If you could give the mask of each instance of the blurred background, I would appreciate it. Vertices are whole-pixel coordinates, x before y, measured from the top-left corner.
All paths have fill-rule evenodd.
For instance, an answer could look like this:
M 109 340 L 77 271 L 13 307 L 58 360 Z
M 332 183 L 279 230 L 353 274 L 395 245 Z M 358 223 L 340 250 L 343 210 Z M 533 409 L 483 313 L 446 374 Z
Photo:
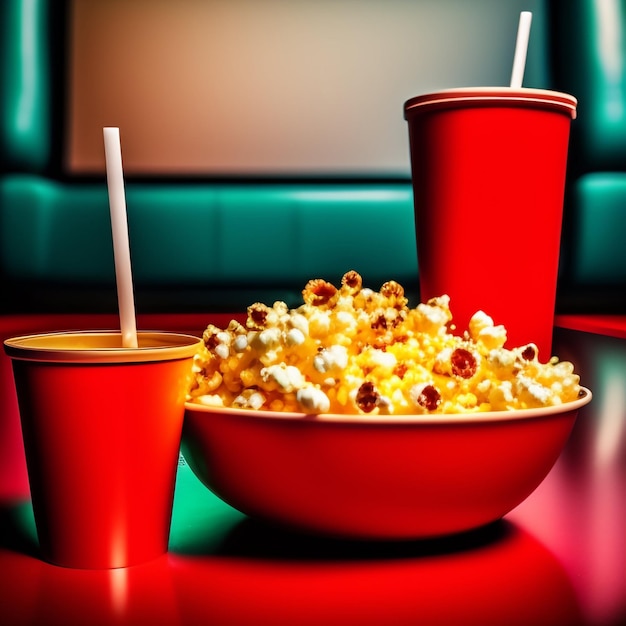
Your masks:
M 407 133 L 402 106 L 408 98 L 429 91 L 458 86 L 508 85 L 520 10 L 534 11 L 525 85 L 537 87 L 548 86 L 545 40 L 545 9 L 535 0 L 275 0 L 75 0 L 70 3 L 67 162 L 68 170 L 79 174 L 103 171 L 101 126 L 116 125 L 123 129 L 125 169 L 131 173 L 271 174 L 319 174 L 409 176 Z
M 253 300 L 298 302 L 303 284 L 312 276 L 338 280 L 347 269 L 358 269 L 373 287 L 392 277 L 406 285 L 414 298 L 419 297 L 404 101 L 421 93 L 450 87 L 508 85 L 520 11 L 533 12 L 524 86 L 562 90 L 579 98 L 578 116 L 572 127 L 557 308 L 566 312 L 626 312 L 626 36 L 626 1 L 620 0 L 176 0 L 4 0 L 0 5 L 0 284 L 3 312 L 114 310 L 116 306 L 102 135 L 103 126 L 120 127 L 138 307 L 142 310 L 238 310 Z

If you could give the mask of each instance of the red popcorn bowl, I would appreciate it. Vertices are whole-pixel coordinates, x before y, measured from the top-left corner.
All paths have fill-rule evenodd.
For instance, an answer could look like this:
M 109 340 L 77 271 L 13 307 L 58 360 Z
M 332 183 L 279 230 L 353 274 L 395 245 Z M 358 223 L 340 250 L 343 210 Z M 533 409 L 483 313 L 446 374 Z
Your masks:
M 545 478 L 557 460 L 569 436 L 579 409 L 592 399 L 591 391 L 584 389 L 580 399 L 557 406 L 520 410 L 460 414 L 400 416 L 314 415 L 213 407 L 187 402 L 183 431 L 183 455 L 196 476 L 216 495 L 244 514 L 295 530 L 343 538 L 389 540 L 406 540 L 439 536 L 471 530 L 500 519 L 529 496 Z

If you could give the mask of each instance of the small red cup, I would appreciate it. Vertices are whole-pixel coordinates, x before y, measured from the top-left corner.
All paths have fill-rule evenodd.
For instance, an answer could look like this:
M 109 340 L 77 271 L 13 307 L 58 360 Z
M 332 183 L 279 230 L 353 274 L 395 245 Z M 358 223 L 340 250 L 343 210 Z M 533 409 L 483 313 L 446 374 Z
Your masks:
M 97 569 L 124 567 L 152 560 L 167 551 L 186 391 L 192 368 L 192 359 L 201 341 L 198 337 L 164 332 L 138 332 L 139 348 L 123 348 L 120 332 L 68 332 L 25 336 L 5 340 L 5 350 L 12 361 L 21 421 L 32 502 L 42 558 L 50 563 L 74 568 Z
M 508 329 L 508 347 L 535 343 L 543 360 L 548 360 L 551 353 L 570 124 L 576 113 L 577 100 L 572 95 L 546 90 L 485 87 L 447 90 L 415 97 L 404 103 L 404 114 L 408 123 L 419 269 L 420 295 L 423 301 L 444 294 L 450 295 L 452 314 L 459 333 L 466 329 L 472 315 L 480 309 Z

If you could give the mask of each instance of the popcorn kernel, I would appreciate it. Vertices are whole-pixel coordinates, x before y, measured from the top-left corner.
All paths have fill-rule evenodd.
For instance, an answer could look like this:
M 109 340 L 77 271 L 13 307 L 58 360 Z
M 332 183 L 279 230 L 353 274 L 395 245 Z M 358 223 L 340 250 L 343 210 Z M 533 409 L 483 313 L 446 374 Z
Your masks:
M 232 320 L 225 331 L 209 324 L 203 334 L 203 342 L 194 358 L 193 375 L 187 399 L 203 404 L 259 410 L 381 415 L 440 414 L 508 410 L 554 405 L 577 399 L 581 389 L 572 364 L 554 357 L 542 364 L 535 344 L 505 349 L 506 330 L 483 311 L 476 312 L 463 335 L 456 334 L 447 294 L 410 308 L 402 286 L 393 280 L 385 282 L 378 292 L 363 286 L 362 277 L 352 269 L 344 275 L 339 288 L 322 279 L 309 280 L 303 291 L 303 304 L 292 310 L 282 301 L 269 306 L 258 302 L 248 307 L 246 326 Z

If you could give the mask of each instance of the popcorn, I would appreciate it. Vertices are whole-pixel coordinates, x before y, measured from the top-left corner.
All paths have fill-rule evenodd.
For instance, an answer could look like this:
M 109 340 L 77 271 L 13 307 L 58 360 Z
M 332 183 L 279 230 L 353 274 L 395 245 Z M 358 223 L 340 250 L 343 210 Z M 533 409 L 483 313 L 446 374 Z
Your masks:
M 327 413 L 378 415 L 442 414 L 510 410 L 556 405 L 577 399 L 581 390 L 572 363 L 554 358 L 542 364 L 535 344 L 505 349 L 506 329 L 481 310 L 476 312 L 464 333 L 456 333 L 447 294 L 410 308 L 401 285 L 388 280 L 378 292 L 364 286 L 357 271 L 346 272 L 339 288 L 322 279 L 310 280 L 303 291 L 303 304 L 291 311 L 283 301 L 270 306 L 258 302 L 249 307 L 245 326 L 233 320 L 224 331 L 210 324 L 203 334 L 203 344 L 194 359 L 194 378 L 187 395 L 190 401 L 216 406 L 316 414 Z
M 306 387 L 298 390 L 296 397 L 299 404 L 305 412 L 318 413 L 325 413 L 329 411 L 330 407 L 330 402 L 328 397 L 321 389 L 314 387 Z

